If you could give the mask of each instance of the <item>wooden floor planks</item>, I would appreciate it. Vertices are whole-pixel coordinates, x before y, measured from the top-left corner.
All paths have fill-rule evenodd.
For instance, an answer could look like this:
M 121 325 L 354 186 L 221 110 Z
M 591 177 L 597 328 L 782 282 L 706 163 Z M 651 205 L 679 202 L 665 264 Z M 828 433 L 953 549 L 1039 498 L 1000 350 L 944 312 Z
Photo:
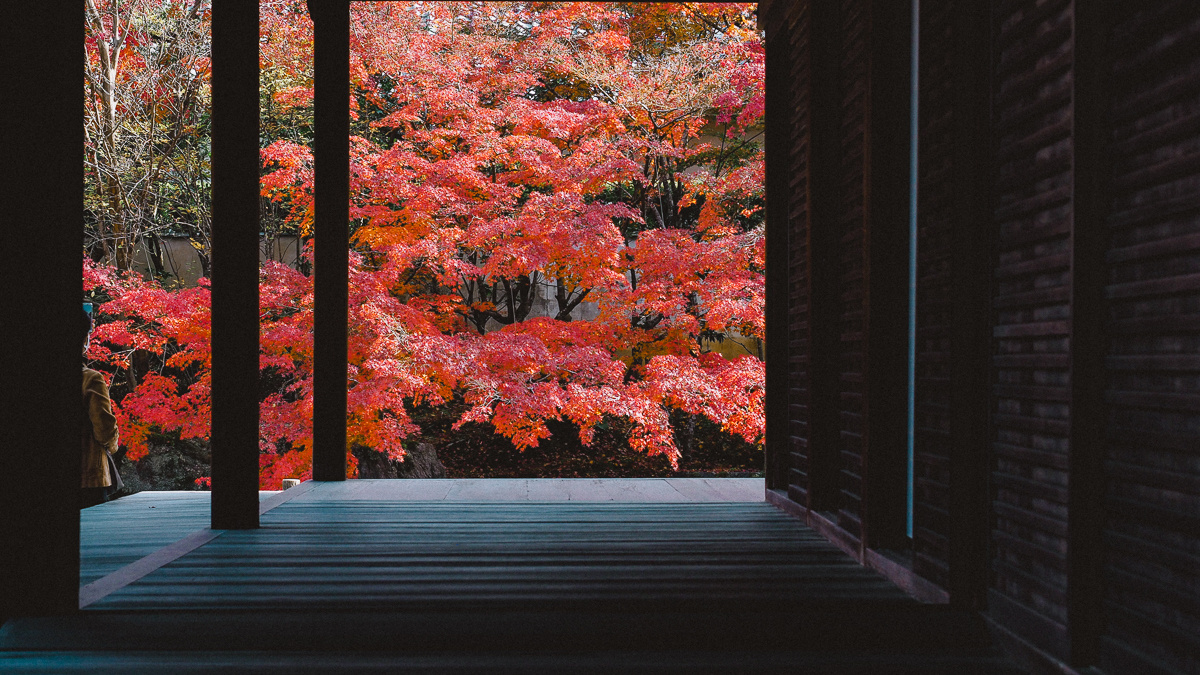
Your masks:
M 401 604 L 476 597 L 507 601 L 558 600 L 564 602 L 658 598 L 667 603 L 691 598 L 772 597 L 780 599 L 859 597 L 908 601 L 898 589 L 767 504 L 707 503 L 664 504 L 536 503 L 439 504 L 345 500 L 333 502 L 291 501 L 263 515 L 261 529 L 230 532 L 91 606 L 95 609 L 260 609 L 290 602 L 323 609 L 389 608 Z
M 436 501 L 384 499 L 393 486 L 345 483 L 313 488 L 263 514 L 258 530 L 229 531 L 69 617 L 11 620 L 0 629 L 0 671 L 33 673 L 368 672 L 469 673 L 783 673 L 1018 673 L 995 651 L 977 618 L 942 607 L 920 604 L 795 520 L 763 502 Z M 135 499 L 119 510 L 110 505 L 89 515 L 94 534 L 147 518 Z M 188 522 L 181 497 L 149 531 L 155 539 Z M 89 548 L 92 575 L 115 562 L 113 551 Z M 592 494 L 620 495 L 621 486 L 601 485 Z M 719 487 L 693 486 L 698 495 L 720 494 Z
M 208 527 L 210 522 L 209 502 L 211 493 L 196 491 L 163 491 L 159 492 L 141 492 L 80 511 L 81 556 L 81 585 L 89 583 L 139 559 L 198 530 Z M 265 491 L 259 493 L 262 499 L 277 492 Z

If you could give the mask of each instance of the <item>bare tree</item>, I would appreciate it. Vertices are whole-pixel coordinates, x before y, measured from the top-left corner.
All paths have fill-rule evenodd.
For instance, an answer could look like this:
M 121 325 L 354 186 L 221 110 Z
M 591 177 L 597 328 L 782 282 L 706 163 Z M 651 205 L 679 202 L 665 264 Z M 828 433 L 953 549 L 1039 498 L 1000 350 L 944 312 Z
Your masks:
M 107 259 L 123 270 L 132 268 L 135 248 L 145 246 L 152 271 L 161 271 L 163 263 L 159 235 L 169 230 L 188 234 L 207 272 L 211 210 L 208 181 L 209 54 L 210 44 L 209 3 L 204 0 L 85 0 L 87 44 L 85 127 L 87 182 L 88 239 L 85 243 L 94 259 Z

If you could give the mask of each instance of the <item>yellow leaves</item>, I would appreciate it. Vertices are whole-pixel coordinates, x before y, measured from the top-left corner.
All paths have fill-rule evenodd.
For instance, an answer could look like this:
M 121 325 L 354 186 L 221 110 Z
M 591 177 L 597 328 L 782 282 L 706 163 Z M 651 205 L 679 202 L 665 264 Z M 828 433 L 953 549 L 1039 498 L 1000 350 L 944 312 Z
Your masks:
M 313 237 L 315 233 L 315 227 L 314 214 L 311 208 L 295 209 L 291 212 L 288 220 L 295 224 L 302 237 Z M 296 218 L 297 213 L 300 217 Z
M 402 228 L 382 227 L 367 225 L 356 230 L 353 237 L 355 243 L 367 246 L 374 250 L 381 250 L 390 246 L 398 244 L 410 243 L 410 237 L 405 237 Z
M 622 360 L 629 365 L 648 362 L 652 358 L 656 356 L 677 356 L 688 355 L 696 350 L 696 344 L 689 331 L 673 328 L 665 331 L 655 339 L 650 339 L 633 345 L 628 352 L 628 360 L 623 356 Z
M 703 196 L 703 192 L 698 193 L 689 189 L 678 199 L 678 209 L 684 209 L 696 203 L 699 196 Z

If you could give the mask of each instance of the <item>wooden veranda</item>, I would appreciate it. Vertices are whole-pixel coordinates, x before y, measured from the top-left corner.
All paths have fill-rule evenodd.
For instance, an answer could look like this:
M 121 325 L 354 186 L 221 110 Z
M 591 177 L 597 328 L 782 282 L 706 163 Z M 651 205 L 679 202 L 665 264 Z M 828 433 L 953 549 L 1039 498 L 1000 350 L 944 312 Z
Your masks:
M 235 655 L 246 668 L 323 671 L 354 661 L 357 669 L 453 672 L 710 672 L 955 672 L 1004 667 L 976 629 L 981 621 L 1020 664 L 1039 673 L 1200 674 L 1200 82 L 1200 1 L 1181 0 L 763 0 L 757 9 L 766 37 L 766 504 L 421 506 L 336 499 L 307 507 L 299 496 L 259 516 L 257 395 L 258 37 L 256 2 L 216 1 L 213 18 L 213 488 L 209 526 L 224 533 L 80 612 L 79 460 L 76 419 L 82 154 L 83 8 L 77 0 L 41 0 L 0 21 L 0 154 L 9 170 L 0 190 L 6 260 L 0 296 L 3 456 L 0 472 L 0 616 L 10 643 L 60 653 L 62 669 L 86 670 L 107 652 L 120 672 L 221 670 Z M 316 212 L 314 478 L 332 485 L 345 479 L 346 245 L 348 170 L 348 0 L 311 0 L 315 23 Z M 426 602 L 394 597 L 403 612 L 372 603 L 373 584 L 336 586 L 358 610 L 320 604 L 319 569 L 340 584 L 358 545 L 382 546 L 395 570 L 436 581 Z M 269 594 L 229 592 L 236 579 L 295 552 L 294 586 L 263 607 Z M 180 579 L 217 593 L 222 608 L 116 609 L 115 603 L 156 597 L 201 602 Z M 520 596 L 516 573 L 542 554 L 548 584 L 540 599 Z M 402 565 L 405 542 L 396 525 L 437 553 L 425 567 Z M 460 545 L 453 552 L 424 537 L 431 523 Z M 299 551 L 289 539 L 328 543 L 334 554 Z M 38 668 L 38 657 L 7 652 L 13 669 Z M 673 565 L 648 564 L 636 551 L 641 544 Z M 632 598 L 619 587 L 636 579 L 650 600 Z M 552 535 L 578 545 L 538 549 Z M 515 535 L 515 547 L 491 537 L 501 530 Z
M 81 611 L 73 616 L 10 620 L 0 631 L 0 671 L 18 673 L 283 672 L 554 673 L 1020 673 L 993 647 L 979 617 L 938 605 L 922 605 L 803 525 L 762 500 L 762 479 L 385 481 L 307 482 L 281 493 L 262 493 L 260 528 L 217 532 L 205 529 L 209 506 L 205 493 L 142 493 L 84 511 Z

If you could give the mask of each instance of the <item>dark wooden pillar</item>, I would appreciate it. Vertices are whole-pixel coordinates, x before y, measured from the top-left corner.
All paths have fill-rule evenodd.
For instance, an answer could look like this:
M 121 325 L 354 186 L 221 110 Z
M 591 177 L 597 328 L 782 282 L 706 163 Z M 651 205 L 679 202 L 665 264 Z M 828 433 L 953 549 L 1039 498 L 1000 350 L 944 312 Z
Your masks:
M 765 91 L 766 183 L 767 217 L 765 362 L 766 366 L 765 401 L 766 429 L 765 433 L 766 479 L 768 489 L 787 490 L 789 409 L 788 402 L 789 318 L 788 295 L 788 199 L 790 191 L 788 169 L 788 147 L 785 141 L 791 112 L 788 104 L 794 83 L 789 80 L 788 30 L 781 17 L 783 2 L 760 4 L 760 22 L 766 27 L 766 76 Z
M 7 57 L 0 73 L 0 154 L 7 167 L 0 195 L 0 214 L 6 250 L 0 308 L 4 328 L 0 364 L 4 385 L 0 390 L 5 427 L 0 480 L 0 618 L 73 612 L 78 608 L 80 444 L 80 359 L 83 143 L 84 20 L 82 3 L 66 0 L 49 0 L 23 6 L 0 21 L 0 42 Z
M 1111 125 L 1106 85 L 1111 71 L 1109 56 L 1109 11 L 1106 0 L 1091 0 L 1075 3 L 1074 24 L 1075 77 L 1072 98 L 1074 153 L 1072 167 L 1073 220 L 1070 241 L 1071 270 L 1070 385 L 1070 423 L 1068 501 L 1068 626 L 1070 633 L 1070 657 L 1072 665 L 1085 666 L 1096 664 L 1103 619 L 1103 590 L 1102 585 L 1106 431 L 1107 412 L 1105 404 L 1107 339 L 1105 289 L 1108 278 L 1106 255 L 1110 242 L 1107 182 L 1110 171 L 1108 156 Z
M 949 592 L 949 601 L 964 609 L 981 608 L 986 586 L 988 436 L 990 337 L 992 148 L 990 116 L 990 9 L 987 4 L 952 0 L 920 0 L 918 252 L 914 453 L 913 573 Z
M 767 400 L 767 485 L 769 489 L 793 491 L 791 474 L 797 471 L 792 456 L 794 428 L 805 423 L 794 412 L 792 369 L 797 359 L 806 359 L 806 354 L 797 352 L 793 334 L 796 330 L 791 292 L 794 282 L 790 258 L 794 245 L 791 218 L 792 204 L 804 189 L 804 185 L 793 185 L 793 165 L 797 127 L 802 124 L 803 110 L 796 110 L 798 89 L 805 85 L 796 78 L 796 54 L 794 50 L 797 26 L 793 24 L 797 7 L 776 1 L 760 5 L 761 23 L 767 30 L 766 130 L 767 176 Z
M 314 149 L 315 167 L 315 273 L 314 420 L 313 479 L 318 480 L 345 480 L 346 466 L 348 268 L 349 141 L 349 0 L 309 0 L 308 7 L 314 21 L 315 133 Z
M 258 141 L 258 9 L 256 3 L 216 3 L 212 13 L 212 200 L 213 204 L 212 285 L 212 528 L 217 529 L 244 529 L 258 527 L 258 265 L 258 188 L 259 166 Z
M 909 205 L 911 42 L 912 13 L 910 4 L 893 0 L 874 0 L 869 3 L 869 47 L 864 134 L 863 320 L 864 350 L 862 412 L 863 548 L 900 548 L 905 546 L 907 465 L 907 367 L 908 299 Z
M 838 286 L 838 177 L 841 164 L 839 74 L 840 50 L 840 15 L 834 2 L 812 2 L 808 48 L 810 74 L 808 152 L 809 236 L 807 251 L 809 275 L 810 331 L 809 486 L 807 508 L 822 512 L 835 510 L 839 501 L 838 471 L 841 460 L 839 406 L 839 351 L 840 334 Z
M 988 518 L 987 478 L 989 467 L 988 430 L 991 341 L 990 314 L 992 255 L 991 219 L 993 166 L 990 111 L 991 13 L 987 3 L 955 1 L 949 11 L 950 29 L 953 33 L 951 67 L 953 138 L 950 183 L 953 229 L 950 241 L 950 386 L 949 419 L 951 445 L 949 449 L 948 588 L 951 604 L 964 609 L 982 609 L 986 594 Z
M 841 147 L 839 78 L 841 17 L 837 4 L 830 2 L 759 4 L 768 33 L 768 169 L 769 199 L 773 260 L 777 275 L 767 302 L 777 341 L 788 341 L 776 359 L 785 360 L 785 368 L 770 367 L 780 393 L 768 405 L 768 425 L 776 440 L 768 469 L 773 489 L 786 490 L 787 499 L 808 510 L 831 511 L 839 504 L 840 429 L 839 410 L 840 303 L 838 283 L 839 239 L 839 178 Z

